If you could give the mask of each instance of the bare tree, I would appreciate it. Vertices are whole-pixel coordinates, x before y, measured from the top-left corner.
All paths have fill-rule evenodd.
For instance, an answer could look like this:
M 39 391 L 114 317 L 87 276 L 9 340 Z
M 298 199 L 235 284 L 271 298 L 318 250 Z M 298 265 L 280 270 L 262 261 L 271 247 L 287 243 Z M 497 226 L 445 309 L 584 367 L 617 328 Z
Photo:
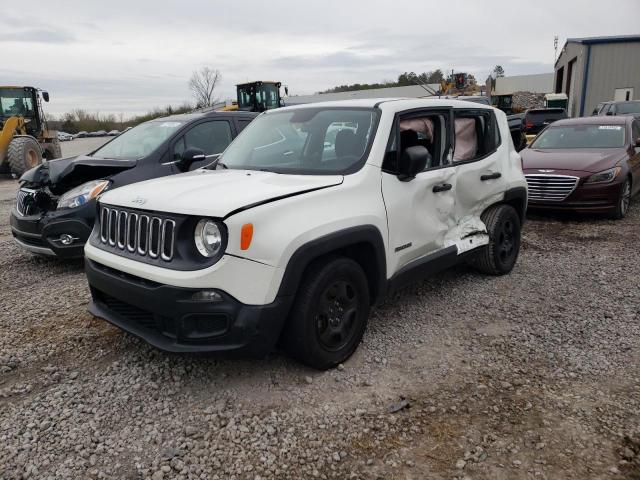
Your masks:
M 221 78 L 220 72 L 209 67 L 205 66 L 198 70 L 194 71 L 189 82 L 189 86 L 196 101 L 196 107 L 211 107 L 217 100 L 214 96 L 214 92 L 217 85 Z

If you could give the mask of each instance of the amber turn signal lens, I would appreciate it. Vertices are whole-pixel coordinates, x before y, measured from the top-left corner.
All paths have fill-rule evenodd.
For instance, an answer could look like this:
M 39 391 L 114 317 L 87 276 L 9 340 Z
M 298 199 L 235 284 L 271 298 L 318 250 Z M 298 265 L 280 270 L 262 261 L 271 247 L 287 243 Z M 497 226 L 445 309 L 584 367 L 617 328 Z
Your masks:
M 242 226 L 241 233 L 241 250 L 247 250 L 250 246 L 252 240 L 253 232 L 253 224 L 249 223 Z

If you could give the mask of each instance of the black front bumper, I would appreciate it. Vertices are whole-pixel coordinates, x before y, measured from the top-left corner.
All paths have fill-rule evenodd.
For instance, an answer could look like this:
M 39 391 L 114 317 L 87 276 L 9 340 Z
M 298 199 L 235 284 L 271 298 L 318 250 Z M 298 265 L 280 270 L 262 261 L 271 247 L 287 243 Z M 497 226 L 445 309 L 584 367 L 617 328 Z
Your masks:
M 95 206 L 85 209 L 89 214 L 88 218 L 81 212 L 77 212 L 77 218 L 70 218 L 55 211 L 46 213 L 27 216 L 20 215 L 14 207 L 11 212 L 10 219 L 11 230 L 16 241 L 21 247 L 34 253 L 65 258 L 82 257 L 85 243 L 89 237 L 93 226 L 93 215 L 95 211 Z M 74 241 L 69 245 L 64 245 L 60 240 L 61 235 L 70 235 Z
M 223 291 L 216 290 L 222 297 L 222 301 L 213 302 L 191 300 L 193 294 L 204 289 L 182 288 L 156 283 L 115 270 L 86 258 L 85 268 L 93 300 L 89 309 L 92 314 L 105 320 L 163 350 L 174 352 L 215 352 L 240 351 L 252 356 L 264 356 L 273 349 L 279 337 L 291 304 L 291 297 L 279 297 L 271 304 L 260 306 L 245 305 Z

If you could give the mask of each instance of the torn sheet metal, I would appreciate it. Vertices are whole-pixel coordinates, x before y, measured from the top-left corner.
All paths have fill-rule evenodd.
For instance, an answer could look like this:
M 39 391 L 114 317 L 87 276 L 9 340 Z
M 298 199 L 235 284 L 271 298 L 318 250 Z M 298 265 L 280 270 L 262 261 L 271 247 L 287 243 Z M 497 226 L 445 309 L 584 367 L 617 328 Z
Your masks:
M 486 226 L 477 215 L 469 215 L 462 218 L 457 225 L 450 230 L 445 238 L 445 247 L 456 245 L 459 254 L 489 243 L 489 236 L 487 232 Z

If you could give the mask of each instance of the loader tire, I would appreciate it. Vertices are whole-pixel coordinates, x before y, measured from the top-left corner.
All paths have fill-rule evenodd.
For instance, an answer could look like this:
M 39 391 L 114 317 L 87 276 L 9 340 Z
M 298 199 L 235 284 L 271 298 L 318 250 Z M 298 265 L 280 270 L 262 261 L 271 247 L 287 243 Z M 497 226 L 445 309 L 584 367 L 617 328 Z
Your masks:
M 25 136 L 26 137 L 17 137 L 12 140 L 9 145 L 7 159 L 8 157 L 8 163 L 12 173 L 19 176 L 28 170 L 41 164 L 42 160 L 42 151 L 40 146 L 34 138 Z
M 52 160 L 54 159 L 61 158 L 62 156 L 61 146 L 58 140 L 53 141 L 55 142 L 45 144 L 43 156 L 48 160 Z

